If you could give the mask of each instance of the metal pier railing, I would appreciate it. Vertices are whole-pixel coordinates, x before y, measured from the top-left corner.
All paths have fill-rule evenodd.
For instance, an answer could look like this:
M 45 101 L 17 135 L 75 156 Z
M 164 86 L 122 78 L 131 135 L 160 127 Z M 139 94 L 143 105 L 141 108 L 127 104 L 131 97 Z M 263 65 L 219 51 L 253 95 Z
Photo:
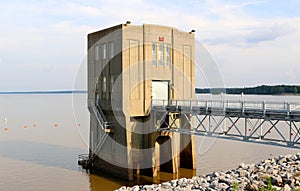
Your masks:
M 239 139 L 245 141 L 264 141 L 273 144 L 279 144 L 283 143 L 289 146 L 294 146 L 300 143 L 300 130 L 299 126 L 300 120 L 300 103 L 291 102 L 276 102 L 254 101 L 211 100 L 152 100 L 152 110 L 157 126 L 157 130 L 162 130 L 206 136 L 210 136 L 229 139 Z M 169 120 L 165 120 L 168 116 Z M 179 122 L 181 120 L 185 123 Z

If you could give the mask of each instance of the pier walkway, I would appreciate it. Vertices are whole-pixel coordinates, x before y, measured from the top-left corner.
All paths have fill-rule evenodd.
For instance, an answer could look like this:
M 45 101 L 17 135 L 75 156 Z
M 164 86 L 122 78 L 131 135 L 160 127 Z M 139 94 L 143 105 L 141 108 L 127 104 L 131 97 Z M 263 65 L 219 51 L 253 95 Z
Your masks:
M 154 115 L 156 123 L 156 127 L 158 131 L 167 131 L 204 136 L 243 141 L 292 147 L 300 147 L 300 103 L 252 101 L 232 101 L 228 100 L 222 101 L 190 100 L 152 100 L 152 111 Z

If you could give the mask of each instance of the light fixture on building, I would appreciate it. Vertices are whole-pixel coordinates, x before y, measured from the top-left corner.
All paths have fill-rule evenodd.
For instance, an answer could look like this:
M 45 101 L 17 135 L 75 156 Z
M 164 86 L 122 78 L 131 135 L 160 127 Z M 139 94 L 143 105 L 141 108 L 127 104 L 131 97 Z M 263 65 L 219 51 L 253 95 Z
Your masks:
M 132 24 L 131 23 L 131 21 L 127 21 L 125 24 L 125 26 Z
M 195 30 L 194 29 L 190 31 L 190 34 L 195 33 Z

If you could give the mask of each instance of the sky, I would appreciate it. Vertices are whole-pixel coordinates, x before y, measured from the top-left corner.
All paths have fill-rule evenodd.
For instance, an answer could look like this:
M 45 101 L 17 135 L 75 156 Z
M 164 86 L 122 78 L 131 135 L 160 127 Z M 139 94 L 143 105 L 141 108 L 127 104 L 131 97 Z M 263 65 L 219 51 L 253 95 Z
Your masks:
M 213 0 L 109 0 L 88 0 L 84 1 L 74 0 L 2 0 L 0 6 L 0 91 L 62 90 L 63 89 L 74 89 L 74 81 L 77 72 L 86 57 L 86 37 L 88 33 L 125 22 L 129 19 L 134 25 L 153 24 L 172 26 L 184 31 L 196 30 L 195 37 L 210 53 L 220 69 L 226 87 L 235 87 L 254 86 L 264 84 L 300 84 L 300 1 L 296 0 Z

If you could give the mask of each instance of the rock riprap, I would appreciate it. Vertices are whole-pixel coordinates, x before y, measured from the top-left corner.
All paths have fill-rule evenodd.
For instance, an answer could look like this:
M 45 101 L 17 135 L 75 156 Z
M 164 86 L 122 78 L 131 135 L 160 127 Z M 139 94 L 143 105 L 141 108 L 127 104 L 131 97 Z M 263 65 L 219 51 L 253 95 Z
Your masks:
M 115 191 L 177 191 L 200 190 L 210 191 L 219 190 L 229 191 L 232 190 L 270 190 L 280 190 L 285 191 L 300 190 L 300 153 L 295 155 L 281 156 L 275 158 L 264 160 L 256 164 L 240 164 L 236 169 L 225 171 L 215 172 L 205 175 L 195 176 L 190 179 L 184 178 L 173 180 L 159 184 L 147 185 L 138 185 L 131 187 L 124 186 Z

